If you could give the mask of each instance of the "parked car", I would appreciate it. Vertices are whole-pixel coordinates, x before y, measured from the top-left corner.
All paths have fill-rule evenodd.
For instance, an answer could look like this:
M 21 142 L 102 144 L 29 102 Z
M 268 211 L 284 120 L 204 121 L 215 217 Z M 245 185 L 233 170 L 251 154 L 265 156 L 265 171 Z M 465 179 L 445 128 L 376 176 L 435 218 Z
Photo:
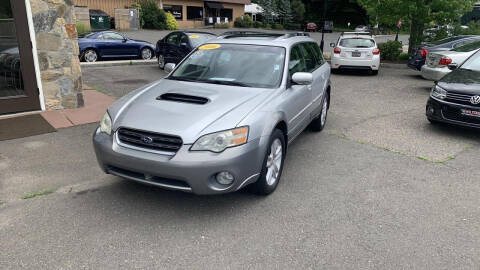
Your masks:
M 288 145 L 309 125 L 314 131 L 320 131 L 325 127 L 330 100 L 330 66 L 323 58 L 318 45 L 312 38 L 298 34 L 286 34 L 282 36 L 261 37 L 245 35 L 241 38 L 237 35 L 211 41 L 195 49 L 177 66 L 171 62 L 164 67 L 170 74 L 158 82 L 132 92 L 115 103 L 108 109 L 93 136 L 93 143 L 100 167 L 107 173 L 155 186 L 199 194 L 216 194 L 236 191 L 248 185 L 257 193 L 267 195 L 275 190 L 280 180 Z
M 145 41 L 133 40 L 128 38 L 117 32 L 111 31 L 102 31 L 100 32 L 90 33 L 78 39 L 78 43 L 80 51 L 80 60 L 88 62 L 95 62 L 101 59 L 109 59 L 116 58 L 133 59 L 138 58 L 147 60 L 153 58 L 155 49 L 153 45 Z
M 158 65 L 160 69 L 163 69 L 166 63 L 172 63 L 177 64 L 196 47 L 211 39 L 218 37 L 216 35 L 211 33 L 205 32 L 180 31 L 176 31 L 169 34 L 162 39 L 157 42 L 156 46 L 155 51 L 158 61 Z
M 305 24 L 304 29 L 305 32 L 316 32 L 318 28 L 316 24 L 312 22 L 309 22 Z
M 346 32 L 341 34 L 336 44 L 331 42 L 330 46 L 334 48 L 332 57 L 331 58 L 331 64 L 332 70 L 353 69 L 358 69 L 369 70 L 374 75 L 378 74 L 380 63 L 380 51 L 373 36 L 368 33 Z
M 422 77 L 426 79 L 435 81 L 440 79 L 451 71 L 448 67 L 448 65 L 454 63 L 458 65 L 462 64 L 463 62 L 480 49 L 480 41 L 473 42 L 451 50 L 452 51 L 432 52 L 428 53 L 426 63 L 421 69 Z
M 425 60 L 428 53 L 430 52 L 449 51 L 453 49 L 467 44 L 476 41 L 480 40 L 480 36 L 475 36 L 461 35 L 440 40 L 424 44 L 415 49 L 409 57 L 407 66 L 415 70 L 421 71 L 422 66 L 425 64 Z
M 453 63 L 449 66 L 453 71 L 445 76 L 433 86 L 430 96 L 426 106 L 426 115 L 429 121 L 434 124 L 438 122 L 476 128 L 480 128 L 480 51 L 474 54 L 470 57 L 459 67 Z
M 369 32 L 370 30 L 368 26 L 363 25 L 359 25 L 355 28 L 355 32 Z

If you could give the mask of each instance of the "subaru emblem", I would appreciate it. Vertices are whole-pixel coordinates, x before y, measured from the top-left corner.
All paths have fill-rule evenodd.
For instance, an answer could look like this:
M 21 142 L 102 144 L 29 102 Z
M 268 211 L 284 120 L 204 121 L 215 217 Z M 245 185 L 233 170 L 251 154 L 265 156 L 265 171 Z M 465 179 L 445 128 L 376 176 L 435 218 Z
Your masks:
M 153 142 L 153 138 L 146 136 L 142 136 L 141 139 L 141 141 L 147 144 L 151 144 Z
M 478 105 L 476 104 L 480 104 L 480 96 L 478 95 L 474 96 L 472 96 L 470 100 L 471 104 Z

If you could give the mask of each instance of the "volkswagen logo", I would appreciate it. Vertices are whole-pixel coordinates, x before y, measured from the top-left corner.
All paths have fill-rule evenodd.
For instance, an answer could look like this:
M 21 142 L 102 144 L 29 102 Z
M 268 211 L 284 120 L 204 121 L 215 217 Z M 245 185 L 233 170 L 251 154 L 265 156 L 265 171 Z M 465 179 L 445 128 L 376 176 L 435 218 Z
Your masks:
M 153 138 L 146 136 L 142 136 L 141 139 L 141 141 L 147 144 L 151 144 L 153 142 Z
M 478 105 L 476 104 L 480 104 L 480 96 L 478 95 L 474 96 L 472 96 L 470 100 L 471 104 Z

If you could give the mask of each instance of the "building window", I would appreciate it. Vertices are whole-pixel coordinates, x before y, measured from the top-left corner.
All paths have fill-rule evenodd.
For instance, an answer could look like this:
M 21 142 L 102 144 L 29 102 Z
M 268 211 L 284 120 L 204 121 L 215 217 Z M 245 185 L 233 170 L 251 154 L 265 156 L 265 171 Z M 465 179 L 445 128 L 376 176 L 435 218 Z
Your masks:
M 203 7 L 187 6 L 187 20 L 199 20 L 203 19 Z
M 221 9 L 220 12 L 220 17 L 224 17 L 228 18 L 229 22 L 231 22 L 233 17 L 233 10 L 231 9 Z
M 169 12 L 173 15 L 176 20 L 183 20 L 183 6 L 179 5 L 165 5 L 164 4 L 163 9 L 165 12 Z

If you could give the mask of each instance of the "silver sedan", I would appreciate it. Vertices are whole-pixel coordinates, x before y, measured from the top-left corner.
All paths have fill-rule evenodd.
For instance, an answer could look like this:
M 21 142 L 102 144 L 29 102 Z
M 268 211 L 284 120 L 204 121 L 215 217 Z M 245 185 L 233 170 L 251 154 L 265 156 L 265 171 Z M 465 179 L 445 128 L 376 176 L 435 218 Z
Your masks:
M 318 46 L 312 39 L 304 35 L 290 34 L 282 35 L 258 34 L 232 34 L 200 46 L 192 52 L 176 67 L 168 63 L 165 68 L 170 74 L 165 78 L 128 94 L 112 105 L 105 114 L 93 137 L 94 147 L 99 164 L 105 172 L 135 181 L 160 187 L 200 194 L 215 194 L 232 192 L 248 186 L 256 193 L 267 195 L 275 190 L 281 177 L 288 144 L 310 125 L 313 130 L 320 131 L 325 127 L 330 98 L 330 66 L 323 58 Z

